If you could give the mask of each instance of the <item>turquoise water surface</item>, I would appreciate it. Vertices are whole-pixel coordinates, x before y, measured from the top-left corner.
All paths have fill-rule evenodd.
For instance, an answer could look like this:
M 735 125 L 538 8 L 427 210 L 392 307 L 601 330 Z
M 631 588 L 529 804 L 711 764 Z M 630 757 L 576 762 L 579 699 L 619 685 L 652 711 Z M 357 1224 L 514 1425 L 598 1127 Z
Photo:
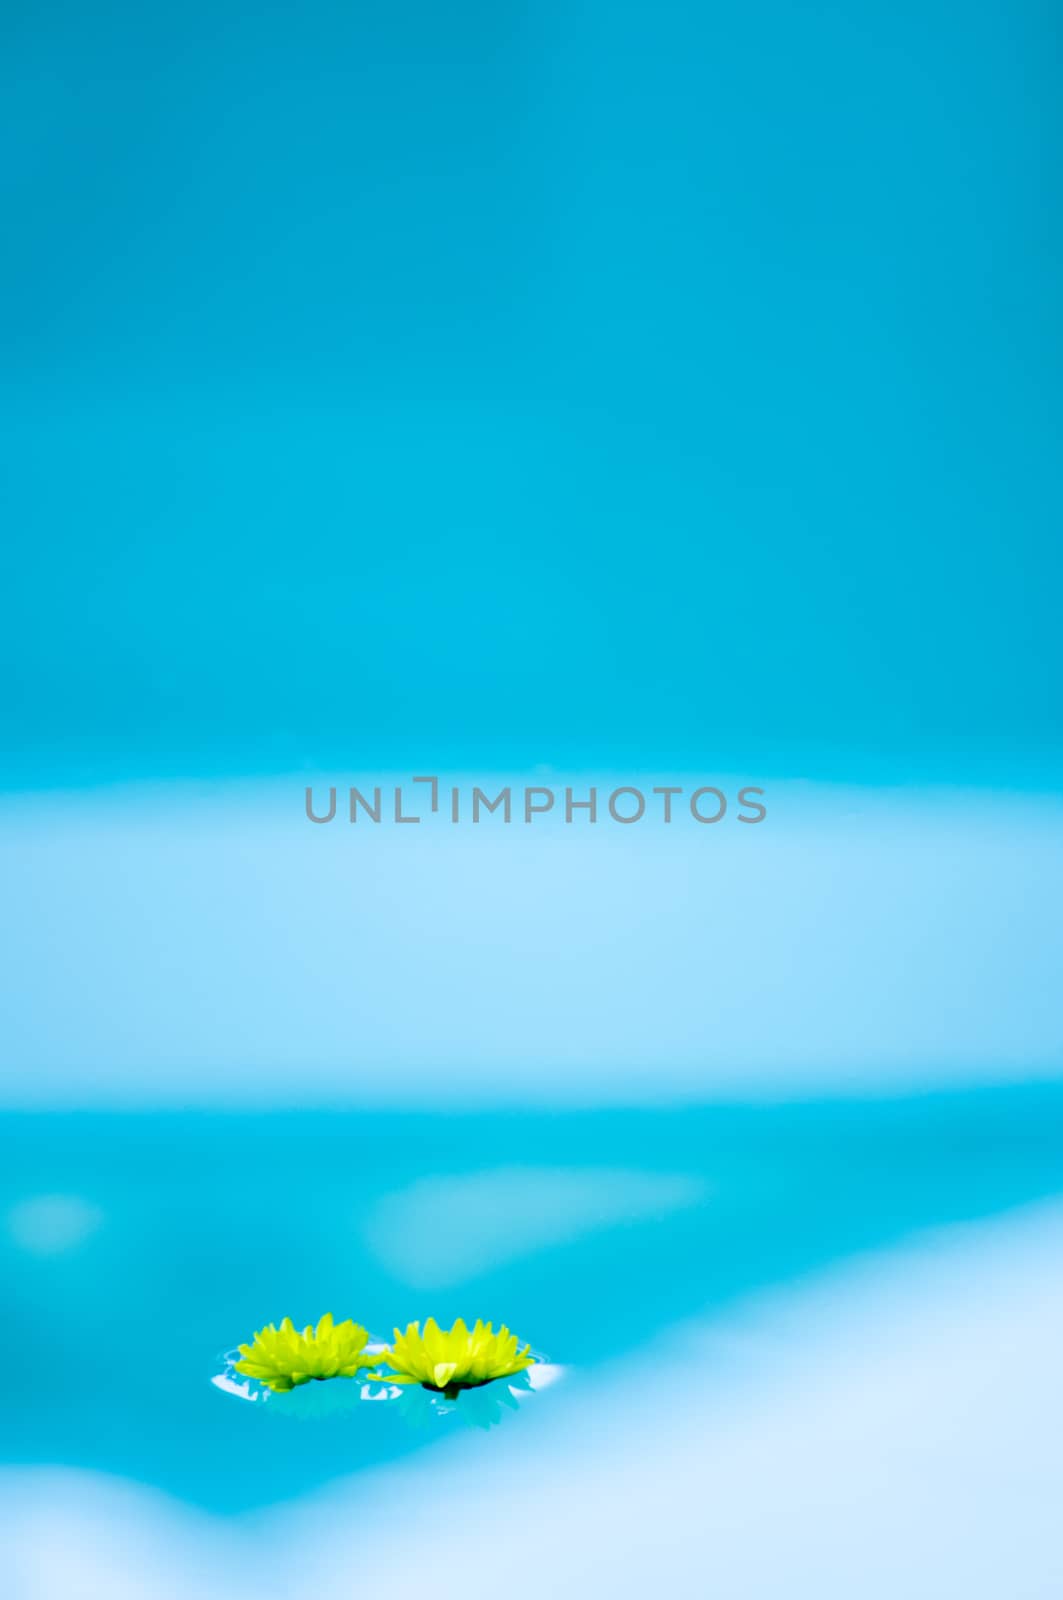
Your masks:
M 287 1427 L 210 1386 L 220 1354 L 267 1321 L 351 1315 L 379 1333 L 428 1314 L 503 1319 L 565 1369 L 565 1382 L 524 1404 L 556 1409 L 607 1360 L 632 1359 L 681 1318 L 724 1313 L 756 1290 L 795 1283 L 855 1256 L 884 1251 L 925 1228 L 998 1214 L 1063 1191 L 1063 1088 L 1019 1088 L 907 1098 L 633 1113 L 419 1116 L 374 1114 L 8 1116 L 1 1120 L 4 1314 L 0 1322 L 3 1368 L 21 1376 L 4 1403 L 4 1456 L 11 1462 L 73 1465 L 135 1479 L 226 1514 L 302 1494 L 331 1477 L 435 1445 L 382 1405 L 361 1405 L 354 1414 Z M 512 1238 L 495 1214 L 512 1206 Z
M 689 1600 L 1052 1600 L 1063 1592 L 1058 1540 L 1063 1156 L 1063 797 L 1059 282 L 1063 281 L 1058 20 L 1040 0 L 869 0 L 717 6 L 685 0 L 217 3 L 46 0 L 5 11 L 0 68 L 0 519 L 0 1588 L 6 1600 L 400 1600 L 674 1595 Z M 298 1421 L 213 1386 L 225 1353 L 266 1322 L 333 1312 L 380 1334 L 426 1315 L 503 1320 L 548 1358 L 554 1380 L 488 1433 L 460 1426 L 470 1408 L 415 1429 L 391 1403 Z M 452 822 L 445 805 L 415 826 L 307 822 L 304 787 L 412 785 L 418 775 L 451 786 L 763 787 L 764 824 L 566 817 Z

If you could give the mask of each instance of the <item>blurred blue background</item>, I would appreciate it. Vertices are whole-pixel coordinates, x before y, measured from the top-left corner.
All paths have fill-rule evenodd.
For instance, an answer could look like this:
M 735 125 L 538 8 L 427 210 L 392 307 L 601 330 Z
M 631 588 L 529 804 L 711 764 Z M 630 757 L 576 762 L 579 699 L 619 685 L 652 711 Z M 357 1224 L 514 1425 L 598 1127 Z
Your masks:
M 557 1551 L 552 1593 L 703 1592 L 778 1600 L 745 1562 L 777 1547 L 792 1600 L 935 1595 L 1041 1600 L 1053 1589 L 1058 1492 L 1040 1521 L 1056 1369 L 1029 1329 L 1058 1351 L 1058 1227 L 1011 1217 L 1063 1191 L 1061 572 L 1058 20 L 1042 3 L 656 4 L 70 5 L 0 5 L 0 342 L 0 675 L 0 1245 L 6 1472 L 0 1468 L 0 1580 L 15 1600 L 316 1594 L 314 1514 L 374 1544 L 359 1496 L 416 1502 L 433 1450 L 460 1505 L 480 1507 L 484 1483 L 527 1482 L 536 1538 L 511 1592 L 544 1592 L 531 1557 Z M 334 1310 L 380 1331 L 426 1313 L 503 1318 L 566 1369 L 564 1382 L 473 1448 L 407 1434 L 384 1409 L 286 1432 L 208 1385 L 220 1352 L 268 1320 Z M 764 827 L 582 826 L 310 828 L 302 785 L 400 780 L 417 771 L 455 782 L 764 784 Z M 435 1594 L 497 1594 L 494 1568 L 477 1566 L 484 1519 L 448 1518 L 422 1545 Z M 684 1372 L 682 1403 L 648 1406 L 689 1330 L 732 1343 Z M 262 1556 L 260 1508 L 285 1502 L 291 1570 Z M 619 1556 L 659 1483 L 669 1496 L 657 1544 Z M 772 1435 L 729 1360 L 784 1388 Z M 732 1416 L 721 1499 L 702 1494 L 720 1405 Z M 813 1483 L 824 1493 L 791 1541 L 765 1539 Z M 420 1593 L 395 1550 L 371 1592 Z M 975 1224 L 972 1279 L 953 1276 L 956 1225 Z M 741 1474 L 758 1440 L 789 1475 Z M 764 1294 L 779 1294 L 782 1322 L 743 1323 Z M 328 1483 L 351 1472 L 355 1498 L 334 1518 Z M 935 1230 L 931 1283 L 907 1253 Z M 856 1569 L 829 1566 L 850 1528 Z M 704 1566 L 733 1536 L 738 1565 Z M 871 1473 L 855 1514 L 835 1511 Z
M 1059 776 L 1059 221 L 1054 22 L 1041 4 L 687 5 L 339 4 L 151 7 L 45 3 L 5 9 L 0 131 L 7 239 L 1 266 L 5 554 L 0 649 L 8 693 L 2 756 L 8 784 L 358 765 L 704 764 L 891 782 L 926 775 L 1013 784 Z
M 412 1319 L 500 1316 L 583 1383 L 598 1364 L 632 1362 L 671 1325 L 692 1316 L 721 1317 L 755 1292 L 906 1241 L 918 1229 L 977 1219 L 1063 1190 L 1063 1092 L 1057 1087 L 797 1106 L 576 1114 L 293 1115 L 176 1114 L 5 1119 L 0 1134 L 11 1154 L 0 1187 L 3 1277 L 20 1290 L 6 1313 L 0 1360 L 19 1373 L 30 1350 L 37 1379 L 8 1390 L 4 1406 L 5 1457 L 22 1463 L 65 1463 L 141 1479 L 225 1515 L 308 1493 L 334 1476 L 381 1464 L 425 1444 L 382 1405 L 365 1405 L 313 1426 L 261 1414 L 265 1408 L 225 1397 L 205 1380 L 221 1369 L 220 1353 L 291 1314 L 301 1326 L 329 1308 L 385 1338 Z M 575 1377 L 525 1406 L 540 1412 L 563 1408 Z

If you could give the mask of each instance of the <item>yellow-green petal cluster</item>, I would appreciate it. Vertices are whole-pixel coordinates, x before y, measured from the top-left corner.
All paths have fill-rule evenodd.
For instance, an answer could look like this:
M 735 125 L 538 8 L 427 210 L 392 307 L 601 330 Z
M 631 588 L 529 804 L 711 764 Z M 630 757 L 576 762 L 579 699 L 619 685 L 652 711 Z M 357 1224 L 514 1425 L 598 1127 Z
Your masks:
M 258 1381 L 276 1392 L 288 1391 L 313 1379 L 321 1381 L 336 1377 L 351 1378 L 360 1368 L 373 1366 L 378 1357 L 365 1351 L 368 1331 L 349 1319 L 335 1325 L 331 1314 L 325 1314 L 315 1328 L 309 1324 L 299 1333 L 289 1317 L 283 1320 L 279 1329 L 271 1324 L 255 1333 L 252 1345 L 239 1345 L 242 1359 L 234 1364 L 234 1370 Z
M 478 1320 L 472 1330 L 459 1317 L 449 1331 L 441 1330 L 433 1318 L 428 1318 L 422 1334 L 420 1323 L 410 1323 L 403 1334 L 396 1328 L 393 1346 L 381 1354 L 379 1361 L 393 1370 L 380 1375 L 397 1384 L 421 1383 L 425 1388 L 453 1395 L 462 1389 L 475 1387 L 519 1373 L 535 1363 L 527 1345 L 520 1351 L 517 1337 L 504 1325 L 495 1333 L 492 1324 Z

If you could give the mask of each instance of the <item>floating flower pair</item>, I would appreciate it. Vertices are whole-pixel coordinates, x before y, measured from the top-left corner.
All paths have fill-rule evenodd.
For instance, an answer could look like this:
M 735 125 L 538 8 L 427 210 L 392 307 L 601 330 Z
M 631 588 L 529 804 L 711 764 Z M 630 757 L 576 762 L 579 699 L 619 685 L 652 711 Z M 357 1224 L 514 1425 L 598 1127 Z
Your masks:
M 310 1382 L 357 1375 L 399 1385 L 419 1384 L 426 1389 L 454 1399 L 461 1391 L 520 1374 L 535 1363 L 528 1344 L 521 1351 L 517 1337 L 504 1325 L 496 1332 L 491 1324 L 478 1320 L 471 1331 L 459 1317 L 449 1331 L 440 1329 L 433 1317 L 426 1320 L 422 1334 L 420 1322 L 410 1323 L 403 1334 L 396 1327 L 393 1347 L 370 1351 L 368 1330 L 348 1320 L 337 1325 L 329 1313 L 299 1333 L 287 1317 L 277 1329 L 272 1323 L 255 1334 L 253 1344 L 239 1346 L 241 1359 L 234 1364 L 234 1370 L 259 1382 L 275 1392 L 285 1392 Z

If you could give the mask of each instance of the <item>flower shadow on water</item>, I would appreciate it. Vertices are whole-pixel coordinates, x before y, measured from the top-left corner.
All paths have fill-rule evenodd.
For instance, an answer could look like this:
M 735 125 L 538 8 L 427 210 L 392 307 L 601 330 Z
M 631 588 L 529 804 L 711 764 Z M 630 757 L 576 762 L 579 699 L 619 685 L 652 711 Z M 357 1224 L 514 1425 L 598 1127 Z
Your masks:
M 501 1423 L 509 1414 L 517 1412 L 522 1402 L 520 1397 L 534 1392 L 527 1371 L 465 1390 L 453 1397 L 418 1386 L 401 1387 L 396 1399 L 391 1402 L 406 1425 L 418 1430 L 427 1430 L 450 1418 L 454 1418 L 468 1426 L 486 1430 Z
M 343 1377 L 304 1384 L 289 1391 L 277 1392 L 234 1371 L 238 1350 L 224 1355 L 220 1371 L 211 1380 L 216 1389 L 253 1405 L 259 1413 L 304 1422 L 356 1416 L 362 1404 L 384 1405 L 406 1427 L 423 1434 L 458 1423 L 486 1432 L 517 1411 L 535 1387 L 527 1370 L 449 1395 L 417 1385 L 399 1385 L 373 1378 Z

